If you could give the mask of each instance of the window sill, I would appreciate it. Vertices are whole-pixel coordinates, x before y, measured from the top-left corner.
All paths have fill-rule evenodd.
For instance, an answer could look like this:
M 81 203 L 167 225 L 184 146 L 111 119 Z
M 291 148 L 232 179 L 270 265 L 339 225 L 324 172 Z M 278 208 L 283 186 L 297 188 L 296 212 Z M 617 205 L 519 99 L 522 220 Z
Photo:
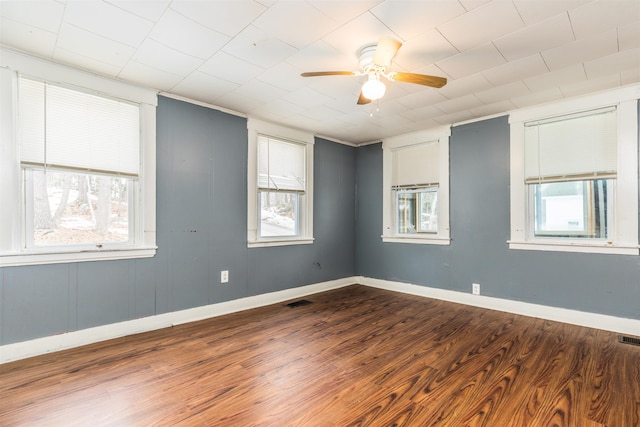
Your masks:
M 436 245 L 450 245 L 450 238 L 438 237 L 421 238 L 419 237 L 408 237 L 390 236 L 386 236 L 382 235 L 382 242 L 401 243 L 421 244 Z
M 34 265 L 96 261 L 117 260 L 141 258 L 149 258 L 155 256 L 157 247 L 139 247 L 139 248 L 104 250 L 92 250 L 68 252 L 49 252 L 6 254 L 0 255 L 0 267 Z
M 604 254 L 636 255 L 640 255 L 640 249 L 636 246 L 618 246 L 602 243 L 562 242 L 553 241 L 555 242 L 512 241 L 508 241 L 509 249 L 522 250 L 552 251 L 563 252 L 591 253 Z
M 248 248 L 268 247 L 277 246 L 303 245 L 306 244 L 313 244 L 314 240 L 313 238 L 305 238 L 303 239 L 293 239 L 271 240 L 249 241 L 248 244 Z

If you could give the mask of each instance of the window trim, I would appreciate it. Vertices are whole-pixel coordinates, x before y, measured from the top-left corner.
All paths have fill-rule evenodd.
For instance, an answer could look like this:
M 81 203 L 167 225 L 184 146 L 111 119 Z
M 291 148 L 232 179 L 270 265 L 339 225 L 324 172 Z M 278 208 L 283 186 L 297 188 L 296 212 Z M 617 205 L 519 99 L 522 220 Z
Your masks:
M 247 182 L 247 244 L 249 248 L 259 247 L 282 246 L 305 244 L 312 244 L 314 240 L 313 231 L 313 154 L 315 140 L 313 135 L 306 132 L 285 127 L 249 117 L 247 121 L 248 137 Z M 258 153 L 258 135 L 267 136 L 282 140 L 295 142 L 305 146 L 305 180 L 306 188 L 299 207 L 300 211 L 300 235 L 295 237 L 258 237 L 258 215 L 259 197 L 257 169 Z
M 449 176 L 449 141 L 451 133 L 451 126 L 442 126 L 426 130 L 387 138 L 382 141 L 383 155 L 383 228 L 381 237 L 383 242 L 440 245 L 450 245 Z M 396 232 L 395 192 L 392 187 L 393 167 L 393 150 L 408 146 L 425 144 L 439 142 L 439 172 L 438 195 L 438 233 L 410 234 L 402 234 Z
M 106 260 L 113 260 L 154 257 L 157 249 L 156 242 L 156 118 L 157 96 L 156 91 L 70 67 L 5 48 L 0 48 L 0 92 L 12 95 L 0 97 L 3 114 L 0 118 L 3 124 L 0 142 L 0 161 L 4 162 L 0 168 L 0 180 L 4 183 L 0 191 L 0 196 L 14 202 L 0 205 L 0 259 L 0 267 Z M 129 101 L 139 105 L 140 111 L 140 163 L 138 204 L 133 226 L 136 244 L 125 248 L 82 249 L 59 246 L 25 250 L 23 241 L 25 204 L 20 162 L 18 158 L 17 127 L 17 72 L 30 77 L 71 88 Z M 12 159 L 7 161 L 5 155 Z
M 510 249 L 633 255 L 639 255 L 638 238 L 638 100 L 640 96 L 640 85 L 628 87 L 601 93 L 584 96 L 511 112 L 509 117 L 510 129 L 510 238 L 507 242 Z M 618 126 L 617 135 L 617 173 L 614 202 L 614 220 L 609 238 L 605 242 L 601 239 L 574 239 L 570 238 L 532 237 L 530 230 L 530 210 L 528 206 L 528 189 L 525 183 L 524 158 L 524 123 L 616 105 Z

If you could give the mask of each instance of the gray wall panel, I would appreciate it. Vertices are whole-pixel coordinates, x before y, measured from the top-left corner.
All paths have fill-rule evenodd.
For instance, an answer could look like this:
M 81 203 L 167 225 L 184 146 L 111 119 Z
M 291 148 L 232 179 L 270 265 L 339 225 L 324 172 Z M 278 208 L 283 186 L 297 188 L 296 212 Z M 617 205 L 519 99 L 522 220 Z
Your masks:
M 209 243 L 207 233 L 199 232 L 180 231 L 171 233 L 171 254 L 169 283 L 171 287 L 169 305 L 169 311 L 175 311 L 206 304 L 209 300 L 210 277 L 209 272 Z
M 471 282 L 480 282 L 484 295 L 625 317 L 640 318 L 640 257 L 508 250 L 506 242 L 509 236 L 509 127 L 505 117 L 454 127 L 451 138 L 451 246 L 438 246 L 382 243 L 382 144 L 354 148 L 316 138 L 314 149 L 314 245 L 246 249 L 246 186 L 247 138 L 246 119 L 175 100 L 160 97 L 158 110 L 157 149 L 157 255 L 150 259 L 78 263 L 3 268 L 0 272 L 0 345 L 192 307 L 356 275 L 355 274 L 470 293 Z M 219 284 L 222 269 L 230 270 L 230 284 Z
M 131 261 L 134 277 L 132 289 L 133 293 L 133 318 L 139 318 L 154 315 L 156 312 L 156 271 L 159 266 L 155 258 L 150 259 L 139 259 Z
M 70 283 L 69 265 L 61 264 L 49 266 L 35 266 L 27 269 L 9 268 L 3 269 L 4 277 L 2 299 L 3 331 L 2 336 L 5 342 L 13 342 L 45 336 L 58 334 L 69 330 L 70 325 L 69 312 L 69 289 L 76 284 Z
M 640 297 L 640 259 L 635 256 L 508 250 L 509 229 L 509 126 L 506 116 L 453 128 L 450 143 L 451 247 L 435 247 L 381 242 L 382 193 L 381 188 L 382 166 L 382 152 L 380 144 L 364 147 L 358 151 L 358 199 L 357 272 L 362 275 L 470 293 L 472 282 L 480 283 L 483 295 L 630 318 L 640 318 L 640 308 L 637 303 Z
M 83 329 L 128 320 L 132 318 L 130 307 L 130 286 L 134 286 L 130 282 L 130 261 L 103 261 L 77 263 L 77 329 Z
M 381 144 L 373 144 L 358 148 L 356 163 L 356 192 L 357 196 L 356 203 L 356 270 L 360 275 L 364 272 L 371 277 L 385 278 L 385 258 L 383 252 L 383 247 L 381 243 L 382 225 L 382 184 L 383 180 L 382 169 L 382 151 Z M 369 260 L 376 260 L 370 263 Z
M 250 248 L 248 254 L 248 270 L 251 295 L 275 291 L 301 285 L 316 283 L 351 276 L 355 273 L 354 255 L 355 251 L 355 173 L 356 149 L 317 138 L 314 147 L 314 243 L 310 245 L 260 248 Z
M 351 147 L 323 140 L 317 138 L 315 146 L 314 161 L 314 232 L 316 240 L 313 246 L 313 259 L 311 259 L 311 275 L 306 279 L 309 283 L 313 283 L 351 276 L 355 273 L 355 229 L 356 225 L 355 202 L 355 187 L 356 149 Z
M 315 145 L 315 241 L 313 245 L 248 249 L 246 245 L 247 197 L 247 132 L 246 119 L 160 96 L 157 119 L 157 255 L 148 259 L 2 268 L 1 273 L 0 344 L 7 344 L 64 332 L 245 297 L 353 275 L 355 246 L 355 173 L 356 149 L 318 139 Z M 230 271 L 230 283 L 220 285 L 220 272 L 224 269 Z

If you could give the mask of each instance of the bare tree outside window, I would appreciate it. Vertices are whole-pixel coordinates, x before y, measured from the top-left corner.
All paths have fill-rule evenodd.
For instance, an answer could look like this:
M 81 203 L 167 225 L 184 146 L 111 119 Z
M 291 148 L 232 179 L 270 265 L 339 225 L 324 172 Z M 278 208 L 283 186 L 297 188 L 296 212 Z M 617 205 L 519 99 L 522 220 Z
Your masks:
M 128 194 L 131 179 L 127 178 L 102 175 L 93 175 L 53 170 L 29 170 L 33 177 L 33 240 L 34 246 L 78 244 L 95 244 L 125 242 L 130 241 Z

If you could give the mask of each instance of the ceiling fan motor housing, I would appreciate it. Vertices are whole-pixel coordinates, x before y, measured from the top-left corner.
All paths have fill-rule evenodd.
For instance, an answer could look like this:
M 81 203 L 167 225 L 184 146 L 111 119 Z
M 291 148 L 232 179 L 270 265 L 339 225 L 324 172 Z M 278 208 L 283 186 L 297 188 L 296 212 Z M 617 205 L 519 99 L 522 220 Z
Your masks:
M 373 59 L 375 52 L 377 48 L 377 43 L 372 43 L 374 44 L 369 44 L 364 46 L 358 51 L 359 63 L 361 69 L 366 72 L 373 66 Z

